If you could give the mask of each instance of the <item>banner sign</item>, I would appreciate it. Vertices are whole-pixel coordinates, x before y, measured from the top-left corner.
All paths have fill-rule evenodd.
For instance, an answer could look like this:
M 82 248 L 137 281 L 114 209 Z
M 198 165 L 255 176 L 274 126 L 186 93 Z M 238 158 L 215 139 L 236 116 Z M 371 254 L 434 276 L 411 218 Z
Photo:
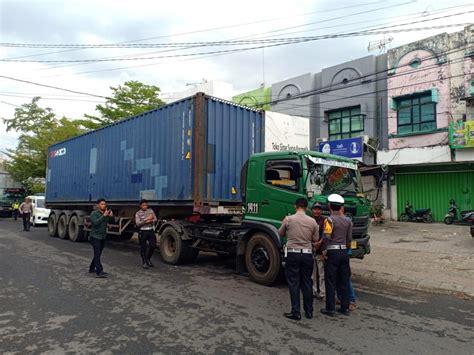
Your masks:
M 464 122 L 462 121 L 458 121 L 450 124 L 449 131 L 450 147 L 453 149 L 474 148 L 474 121 L 468 121 Z
M 319 147 L 319 151 L 325 153 L 337 155 L 350 158 L 362 158 L 363 154 L 363 137 L 357 137 L 355 138 L 344 139 L 322 142 L 320 142 Z

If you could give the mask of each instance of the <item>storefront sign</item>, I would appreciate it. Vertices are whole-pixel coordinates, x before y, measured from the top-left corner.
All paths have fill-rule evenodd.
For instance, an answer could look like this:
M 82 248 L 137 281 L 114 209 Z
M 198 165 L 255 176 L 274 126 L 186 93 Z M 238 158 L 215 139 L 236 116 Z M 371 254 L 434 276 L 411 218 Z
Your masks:
M 337 155 L 350 158 L 362 158 L 363 152 L 363 137 L 358 137 L 354 138 L 345 139 L 323 142 L 320 143 L 319 148 L 320 152 Z
M 449 132 L 450 144 L 451 149 L 474 148 L 474 121 L 458 121 L 450 124 Z

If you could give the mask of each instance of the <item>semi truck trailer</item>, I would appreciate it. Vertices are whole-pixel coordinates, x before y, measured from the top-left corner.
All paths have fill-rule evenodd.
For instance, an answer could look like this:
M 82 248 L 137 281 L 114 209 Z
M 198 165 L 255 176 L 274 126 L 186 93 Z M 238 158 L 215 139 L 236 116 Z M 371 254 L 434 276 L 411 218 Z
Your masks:
M 246 271 L 255 282 L 268 286 L 277 279 L 283 264 L 283 240 L 279 237 L 277 229 L 285 216 L 294 212 L 294 202 L 299 197 L 306 197 L 311 203 L 319 202 L 327 214 L 327 196 L 332 193 L 342 194 L 346 200 L 345 214 L 353 220 L 353 257 L 362 258 L 371 251 L 367 232 L 369 216 L 369 202 L 364 196 L 357 164 L 354 160 L 317 152 L 305 151 L 281 151 L 265 152 L 265 112 L 248 108 L 199 93 L 194 96 L 84 134 L 53 145 L 49 149 L 46 184 L 46 206 L 51 209 L 48 221 L 48 235 L 79 242 L 85 240 L 90 229 L 89 217 L 97 198 L 103 197 L 114 213 L 115 222 L 108 225 L 108 234 L 123 239 L 130 239 L 135 231 L 133 220 L 140 199 L 146 198 L 160 220 L 155 229 L 160 239 L 160 254 L 165 263 L 176 264 L 193 262 L 201 251 L 236 257 L 238 272 Z

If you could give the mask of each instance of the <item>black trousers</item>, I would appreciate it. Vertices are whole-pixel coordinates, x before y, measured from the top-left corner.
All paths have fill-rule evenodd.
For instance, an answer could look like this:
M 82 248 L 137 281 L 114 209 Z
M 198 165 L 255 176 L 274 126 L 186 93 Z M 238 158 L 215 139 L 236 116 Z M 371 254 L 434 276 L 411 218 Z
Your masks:
M 29 231 L 30 229 L 30 220 L 31 214 L 29 213 L 23 213 L 22 215 L 23 227 L 25 231 Z
M 13 217 L 15 221 L 17 220 L 19 212 L 18 209 L 14 209 L 13 212 Z
M 346 249 L 340 250 L 327 250 L 327 259 L 325 263 L 325 276 L 326 298 L 326 311 L 335 311 L 335 299 L 336 289 L 341 289 L 341 310 L 346 312 L 349 308 L 349 288 L 348 288 L 351 272 L 350 267 L 349 256 Z
M 156 236 L 154 230 L 140 230 L 139 235 L 139 249 L 143 264 L 144 263 L 148 260 L 150 260 L 156 248 Z
M 95 271 L 97 275 L 102 273 L 103 271 L 103 267 L 101 263 L 101 257 L 105 244 L 105 239 L 99 239 L 92 237 L 90 237 L 90 242 L 93 248 L 94 255 L 90 265 L 89 267 L 89 271 Z
M 285 267 L 287 280 L 289 288 L 291 303 L 291 314 L 300 315 L 300 289 L 303 294 L 303 307 L 305 312 L 312 315 L 313 313 L 312 282 L 312 277 L 314 262 L 312 254 L 294 253 L 289 252 L 287 255 L 286 263 Z

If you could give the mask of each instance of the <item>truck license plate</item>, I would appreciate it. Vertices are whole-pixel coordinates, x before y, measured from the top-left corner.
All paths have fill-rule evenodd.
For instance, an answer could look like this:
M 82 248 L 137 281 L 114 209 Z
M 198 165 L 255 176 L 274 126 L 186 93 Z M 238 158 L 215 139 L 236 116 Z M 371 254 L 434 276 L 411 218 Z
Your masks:
M 357 247 L 357 241 L 352 241 L 351 244 L 351 249 L 356 249 Z

